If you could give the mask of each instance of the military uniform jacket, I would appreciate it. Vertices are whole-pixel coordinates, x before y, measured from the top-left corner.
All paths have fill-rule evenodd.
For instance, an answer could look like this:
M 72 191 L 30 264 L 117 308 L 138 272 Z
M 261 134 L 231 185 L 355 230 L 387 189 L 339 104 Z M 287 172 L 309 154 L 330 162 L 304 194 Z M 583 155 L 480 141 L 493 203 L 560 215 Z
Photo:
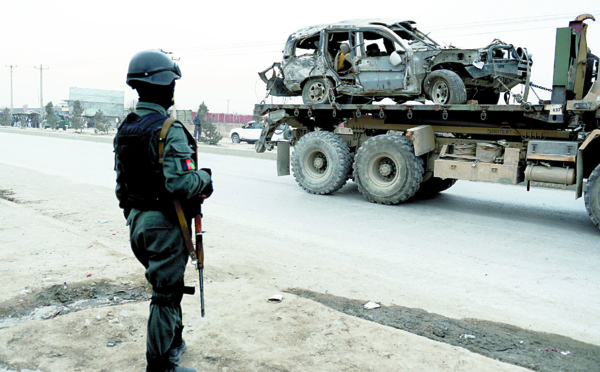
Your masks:
M 164 108 L 157 104 L 141 102 L 137 105 L 135 115 L 130 114 L 120 126 L 114 141 L 116 181 L 116 194 L 120 207 L 124 209 L 126 218 L 132 208 L 143 210 L 160 210 L 166 212 L 172 211 L 172 200 L 175 198 L 180 200 L 185 209 L 186 204 L 199 202 L 195 199 L 199 196 L 204 188 L 210 185 L 211 179 L 209 173 L 198 169 L 192 158 L 193 151 L 186 132 L 180 123 L 174 123 L 166 135 L 162 167 L 158 162 L 158 147 L 160 131 L 164 122 L 168 117 Z M 140 125 L 146 123 L 146 128 L 150 133 L 146 148 L 140 149 L 145 153 L 137 159 L 151 164 L 136 164 L 128 157 L 122 158 L 123 136 L 125 126 Z M 138 166 L 144 169 L 138 176 L 137 172 L 134 177 L 124 174 L 125 168 L 130 172 L 136 172 Z M 143 177 L 139 184 L 135 185 L 137 177 Z M 124 165 L 123 160 L 129 163 Z

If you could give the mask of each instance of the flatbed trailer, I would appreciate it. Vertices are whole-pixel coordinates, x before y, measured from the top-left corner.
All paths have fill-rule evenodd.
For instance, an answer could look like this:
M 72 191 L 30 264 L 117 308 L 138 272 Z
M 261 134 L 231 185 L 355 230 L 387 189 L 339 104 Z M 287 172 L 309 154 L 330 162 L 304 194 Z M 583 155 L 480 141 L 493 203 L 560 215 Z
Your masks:
M 600 96 L 600 83 L 597 79 L 598 59 L 588 51 L 584 28 L 571 24 L 568 28 L 558 29 L 552 99 L 533 104 L 517 96 L 520 104 L 498 105 L 481 105 L 476 101 L 453 105 L 419 104 L 339 104 L 335 103 L 314 105 L 296 104 L 256 104 L 254 114 L 266 116 L 265 129 L 255 148 L 259 153 L 274 147 L 271 137 L 278 124 L 286 123 L 293 128 L 291 142 L 277 142 L 278 175 L 290 174 L 290 164 L 296 181 L 306 191 L 316 194 L 327 194 L 338 191 L 351 177 L 367 201 L 385 204 L 396 204 L 405 202 L 417 194 L 424 196 L 433 195 L 450 187 L 458 180 L 465 180 L 509 184 L 526 183 L 528 191 L 531 187 L 567 188 L 574 185 L 576 199 L 584 195 L 586 209 L 593 223 L 600 228 Z M 564 50 L 571 54 L 564 59 Z M 290 146 L 295 148 L 290 158 Z

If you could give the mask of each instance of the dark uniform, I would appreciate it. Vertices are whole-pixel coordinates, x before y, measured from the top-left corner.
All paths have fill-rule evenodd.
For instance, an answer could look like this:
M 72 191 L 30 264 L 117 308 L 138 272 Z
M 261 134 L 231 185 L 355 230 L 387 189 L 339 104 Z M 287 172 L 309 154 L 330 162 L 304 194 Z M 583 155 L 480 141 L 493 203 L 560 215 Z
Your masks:
M 199 140 L 201 136 L 202 128 L 202 124 L 199 113 L 197 114 L 193 121 L 194 127 L 194 138 L 197 140 Z
M 198 169 L 192 158 L 193 139 L 180 123 L 175 122 L 167 133 L 164 145 L 163 164 L 159 164 L 159 137 L 163 124 L 167 118 L 166 104 L 142 101 L 142 88 L 129 79 L 132 69 L 131 64 L 127 82 L 140 92 L 140 100 L 134 113 L 128 115 L 120 126 L 114 140 L 116 181 L 116 195 L 130 227 L 130 242 L 134 254 L 146 269 L 145 275 L 152 288 L 152 296 L 147 333 L 147 371 L 196 371 L 177 366 L 181 354 L 185 349 L 185 343 L 182 338 L 182 316 L 181 301 L 183 296 L 185 267 L 188 259 L 188 253 L 173 203 L 175 198 L 181 201 L 189 227 L 192 218 L 197 212 L 201 200 L 200 195 L 210 196 L 212 189 L 211 177 L 208 172 Z M 168 63 L 173 64 L 167 56 Z M 161 98 L 154 101 L 162 102 Z

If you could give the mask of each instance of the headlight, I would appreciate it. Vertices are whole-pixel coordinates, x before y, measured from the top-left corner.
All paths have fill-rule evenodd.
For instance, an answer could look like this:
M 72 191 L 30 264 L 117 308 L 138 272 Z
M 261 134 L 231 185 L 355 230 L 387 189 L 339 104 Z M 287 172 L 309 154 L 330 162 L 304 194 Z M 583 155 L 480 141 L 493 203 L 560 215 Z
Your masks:
M 527 51 L 527 50 L 528 49 L 519 47 L 516 49 L 517 55 L 518 57 L 523 60 L 531 60 L 533 53 Z

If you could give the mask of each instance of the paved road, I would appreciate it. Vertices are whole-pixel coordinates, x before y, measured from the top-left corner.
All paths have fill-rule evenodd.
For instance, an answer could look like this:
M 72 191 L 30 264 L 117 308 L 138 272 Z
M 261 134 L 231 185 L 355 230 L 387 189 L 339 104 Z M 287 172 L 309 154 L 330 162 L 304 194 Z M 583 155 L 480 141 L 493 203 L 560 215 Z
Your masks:
M 246 260 L 250 271 L 275 283 L 280 288 L 299 287 L 346 297 L 419 308 L 454 318 L 477 318 L 507 323 L 539 331 L 557 333 L 600 345 L 600 326 L 597 316 L 600 312 L 600 232 L 590 222 L 581 199 L 576 201 L 572 192 L 538 189 L 527 192 L 524 187 L 465 182 L 459 182 L 449 190 L 430 200 L 418 200 L 398 206 L 382 206 L 365 201 L 352 181 L 332 196 L 309 195 L 298 187 L 291 176 L 277 178 L 274 161 L 242 157 L 201 153 L 200 164 L 214 169 L 215 194 L 205 205 L 204 212 L 213 218 L 218 231 L 211 231 L 214 241 L 225 251 L 229 245 L 245 243 L 237 259 Z M 63 177 L 76 182 L 113 188 L 112 151 L 110 144 L 0 132 L 0 162 Z

